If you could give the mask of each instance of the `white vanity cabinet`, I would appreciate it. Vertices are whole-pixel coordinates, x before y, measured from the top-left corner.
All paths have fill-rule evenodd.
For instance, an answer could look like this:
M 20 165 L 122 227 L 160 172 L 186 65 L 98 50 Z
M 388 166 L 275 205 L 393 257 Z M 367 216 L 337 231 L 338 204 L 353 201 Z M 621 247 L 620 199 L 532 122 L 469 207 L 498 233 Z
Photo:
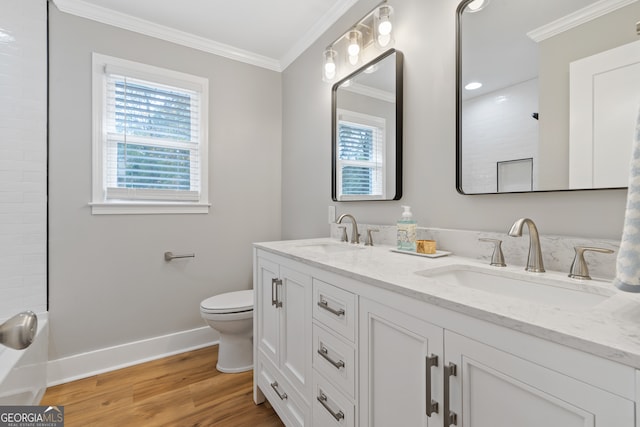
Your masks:
M 635 369 L 489 324 L 437 309 L 425 303 L 417 304 L 417 311 L 402 303 L 401 298 L 389 304 L 360 297 L 360 404 L 359 409 L 361 426 L 387 425 L 418 426 L 527 427 L 633 427 L 635 422 L 634 381 Z M 434 324 L 437 322 L 477 337 L 473 339 Z M 486 340 L 492 344 L 481 343 L 478 339 Z
M 555 337 L 555 342 L 484 320 L 490 313 L 479 316 L 466 315 L 464 306 L 454 311 L 423 301 L 416 291 L 406 295 L 383 283 L 367 283 L 367 279 L 356 280 L 351 273 L 326 268 L 316 261 L 300 261 L 256 248 L 254 262 L 256 308 L 254 328 L 256 403 L 260 403 L 263 392 L 287 426 L 311 425 L 322 427 L 416 426 L 521 427 L 640 427 L 635 415 L 640 376 L 635 368 L 558 343 L 572 336 Z M 556 334 L 550 328 L 543 336 Z
M 443 355 L 443 329 L 397 310 L 365 298 L 360 298 L 360 409 L 360 426 L 442 426 L 441 410 L 443 381 L 440 368 Z
M 309 397 L 312 385 L 311 364 L 312 316 L 311 308 L 312 286 L 311 277 L 289 266 L 278 263 L 279 258 L 264 253 L 255 263 L 254 280 L 255 303 L 254 322 L 254 338 L 257 342 L 254 360 L 256 381 L 278 413 L 290 425 L 310 425 L 310 406 Z
M 450 425 L 481 427 L 587 427 L 633 427 L 635 420 L 635 405 L 632 401 L 549 368 L 452 332 L 445 330 L 445 382 L 450 384 L 451 411 L 456 414 L 456 423 Z M 561 349 L 557 357 L 563 357 Z M 604 369 L 594 365 L 593 369 Z M 631 368 L 629 374 L 633 376 Z

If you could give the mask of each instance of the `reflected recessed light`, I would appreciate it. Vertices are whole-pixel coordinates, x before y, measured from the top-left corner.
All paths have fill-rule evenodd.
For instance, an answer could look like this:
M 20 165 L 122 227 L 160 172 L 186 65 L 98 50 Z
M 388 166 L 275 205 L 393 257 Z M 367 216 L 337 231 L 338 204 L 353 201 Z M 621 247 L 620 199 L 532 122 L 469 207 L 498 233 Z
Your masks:
M 483 9 L 488 5 L 489 1 L 490 0 L 473 0 L 466 6 L 465 11 L 467 12 L 474 13 L 479 11 Z
M 465 84 L 465 89 L 468 90 L 475 90 L 480 88 L 481 86 L 482 88 L 482 83 L 478 82 L 471 82 L 466 85 Z

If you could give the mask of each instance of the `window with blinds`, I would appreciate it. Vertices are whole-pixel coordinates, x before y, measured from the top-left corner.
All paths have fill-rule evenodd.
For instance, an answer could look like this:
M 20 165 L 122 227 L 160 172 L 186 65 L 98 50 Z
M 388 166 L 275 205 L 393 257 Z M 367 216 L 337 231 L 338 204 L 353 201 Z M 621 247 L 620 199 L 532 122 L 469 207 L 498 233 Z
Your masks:
M 339 195 L 341 200 L 348 200 L 350 196 L 369 196 L 373 199 L 385 197 L 384 171 L 385 145 L 384 141 L 385 129 L 385 123 L 383 119 L 358 113 L 340 112 L 337 126 L 338 156 L 337 162 Z
M 98 144 L 94 139 L 94 167 L 101 166 L 101 194 L 94 194 L 94 203 L 125 202 L 168 202 L 197 203 L 206 201 L 206 125 L 207 80 L 202 78 L 100 55 L 94 54 L 94 78 L 100 78 L 101 90 L 97 91 L 94 83 L 94 97 L 102 95 L 100 100 L 94 99 L 94 108 L 100 110 L 100 131 Z M 98 166 L 95 154 L 102 154 Z

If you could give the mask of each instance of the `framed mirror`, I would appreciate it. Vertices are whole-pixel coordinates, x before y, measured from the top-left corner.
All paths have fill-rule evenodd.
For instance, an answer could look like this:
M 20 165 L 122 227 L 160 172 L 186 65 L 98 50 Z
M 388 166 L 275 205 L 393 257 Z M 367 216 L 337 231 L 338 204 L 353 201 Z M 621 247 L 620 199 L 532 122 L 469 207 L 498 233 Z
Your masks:
M 335 84 L 332 89 L 332 197 L 333 201 L 398 200 L 402 195 L 402 156 L 403 54 L 395 49 L 391 49 Z
M 457 187 L 461 194 L 626 188 L 634 127 L 640 104 L 640 42 L 635 25 L 640 19 L 640 0 L 464 0 L 457 9 Z

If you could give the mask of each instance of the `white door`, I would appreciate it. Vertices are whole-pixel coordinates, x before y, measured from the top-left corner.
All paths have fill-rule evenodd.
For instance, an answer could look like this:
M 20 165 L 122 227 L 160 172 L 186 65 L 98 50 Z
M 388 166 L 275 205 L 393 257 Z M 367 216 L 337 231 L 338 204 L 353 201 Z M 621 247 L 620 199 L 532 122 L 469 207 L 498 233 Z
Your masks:
M 445 331 L 446 364 L 452 363 L 456 365 L 456 375 L 449 378 L 450 387 L 451 410 L 457 414 L 457 426 L 480 427 L 633 427 L 635 418 L 633 402 L 557 372 L 449 331 Z
M 640 106 L 640 40 L 570 63 L 570 188 L 593 188 L 624 187 L 628 185 L 629 163 L 635 128 Z
M 442 426 L 442 419 L 439 413 L 442 409 L 442 377 L 441 373 L 442 351 L 442 329 L 401 312 L 363 298 L 360 303 L 360 425 L 371 427 L 410 426 Z M 438 402 L 438 408 L 433 407 L 432 402 Z

